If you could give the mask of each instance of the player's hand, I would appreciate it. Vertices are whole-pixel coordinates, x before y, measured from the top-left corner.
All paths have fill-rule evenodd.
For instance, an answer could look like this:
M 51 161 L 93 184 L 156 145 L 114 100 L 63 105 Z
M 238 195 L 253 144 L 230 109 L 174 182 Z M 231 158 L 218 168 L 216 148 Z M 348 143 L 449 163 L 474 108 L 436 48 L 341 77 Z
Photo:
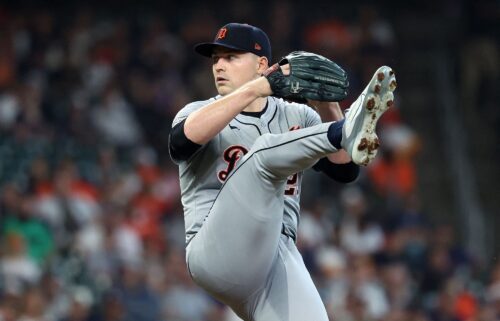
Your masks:
M 285 64 L 280 66 L 281 70 L 281 72 L 284 74 L 282 75 L 288 76 L 290 73 L 290 64 L 286 63 L 288 64 Z
M 311 100 L 335 102 L 343 100 L 347 95 L 348 82 L 347 78 L 347 74 L 342 68 L 332 61 L 322 56 L 312 53 L 301 51 L 291 52 L 278 63 L 270 67 L 264 74 L 268 81 L 274 96 L 281 97 L 290 100 L 304 102 Z

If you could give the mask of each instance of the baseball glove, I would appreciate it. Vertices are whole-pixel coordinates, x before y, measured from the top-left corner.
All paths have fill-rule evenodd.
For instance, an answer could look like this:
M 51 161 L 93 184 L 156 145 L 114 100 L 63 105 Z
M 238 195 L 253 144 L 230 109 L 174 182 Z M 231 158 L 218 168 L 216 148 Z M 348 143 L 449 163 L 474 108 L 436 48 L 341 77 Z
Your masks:
M 332 61 L 320 55 L 303 51 L 294 51 L 269 68 L 264 74 L 270 84 L 274 96 L 280 97 L 289 100 L 303 102 L 311 100 L 337 102 L 343 100 L 347 95 L 348 82 L 346 73 L 342 68 Z M 285 76 L 279 66 L 289 64 L 290 68 L 290 74 Z

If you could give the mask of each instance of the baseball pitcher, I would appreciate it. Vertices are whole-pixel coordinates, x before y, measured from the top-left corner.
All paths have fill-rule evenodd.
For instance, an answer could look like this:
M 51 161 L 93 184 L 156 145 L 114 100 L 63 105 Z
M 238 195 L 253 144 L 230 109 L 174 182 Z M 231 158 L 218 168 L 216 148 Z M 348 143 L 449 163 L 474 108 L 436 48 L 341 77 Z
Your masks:
M 179 170 L 186 229 L 186 259 L 190 275 L 195 282 L 216 298 L 229 306 L 244 320 L 269 321 L 321 321 L 328 320 L 325 308 L 295 245 L 300 215 L 300 199 L 302 171 L 311 167 L 340 182 L 352 182 L 359 174 L 359 165 L 367 165 L 375 156 L 379 145 L 375 130 L 377 119 L 391 106 L 396 85 L 394 72 L 387 66 L 379 68 L 366 88 L 351 106 L 344 119 L 337 102 L 346 97 L 348 85 L 347 75 L 341 67 L 327 58 L 308 52 L 293 52 L 269 68 L 271 48 L 267 35 L 259 28 L 247 24 L 231 23 L 222 27 L 217 33 L 213 42 L 199 44 L 194 48 L 199 54 L 211 58 L 214 81 L 219 95 L 206 100 L 191 103 L 180 110 L 173 121 L 169 144 L 172 159 L 179 165 Z

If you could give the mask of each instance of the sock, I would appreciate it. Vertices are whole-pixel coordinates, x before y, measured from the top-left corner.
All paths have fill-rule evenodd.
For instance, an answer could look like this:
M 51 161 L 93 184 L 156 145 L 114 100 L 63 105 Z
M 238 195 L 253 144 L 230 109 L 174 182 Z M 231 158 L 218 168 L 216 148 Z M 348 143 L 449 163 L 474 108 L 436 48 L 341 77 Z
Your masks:
M 344 122 L 344 119 L 341 120 L 336 122 L 334 122 L 330 125 L 328 129 L 327 136 L 330 142 L 335 148 L 339 149 L 343 148 L 341 146 L 342 134 L 342 130 Z

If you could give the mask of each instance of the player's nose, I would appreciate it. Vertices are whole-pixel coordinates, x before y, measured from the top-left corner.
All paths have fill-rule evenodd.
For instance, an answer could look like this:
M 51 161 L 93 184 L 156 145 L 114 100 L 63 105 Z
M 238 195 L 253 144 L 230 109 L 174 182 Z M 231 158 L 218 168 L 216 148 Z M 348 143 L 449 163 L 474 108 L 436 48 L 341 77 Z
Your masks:
M 221 72 L 225 71 L 225 66 L 222 64 L 219 63 L 215 65 L 215 69 L 217 72 Z
M 224 71 L 226 67 L 225 59 L 220 59 L 219 57 L 214 63 L 214 69 L 217 71 Z

